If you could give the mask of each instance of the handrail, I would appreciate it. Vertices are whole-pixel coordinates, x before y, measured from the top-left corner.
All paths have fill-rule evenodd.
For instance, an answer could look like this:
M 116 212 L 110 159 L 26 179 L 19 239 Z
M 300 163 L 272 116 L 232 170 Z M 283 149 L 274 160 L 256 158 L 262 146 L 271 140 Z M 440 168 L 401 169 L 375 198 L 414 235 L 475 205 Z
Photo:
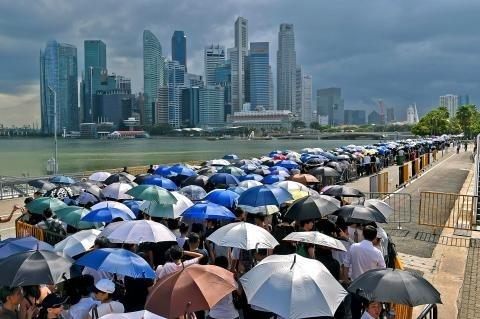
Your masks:
M 437 319 L 438 317 L 438 309 L 436 304 L 431 304 L 427 305 L 417 318 L 418 319 Z

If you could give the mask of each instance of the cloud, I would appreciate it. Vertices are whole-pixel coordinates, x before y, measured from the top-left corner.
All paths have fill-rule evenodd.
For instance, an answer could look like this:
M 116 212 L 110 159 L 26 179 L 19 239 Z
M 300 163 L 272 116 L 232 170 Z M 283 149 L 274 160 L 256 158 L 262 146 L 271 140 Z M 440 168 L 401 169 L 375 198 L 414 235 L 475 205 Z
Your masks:
M 53 39 L 75 45 L 78 49 L 79 76 L 83 70 L 83 41 L 87 39 L 102 39 L 107 45 L 107 62 L 109 71 L 130 77 L 135 91 L 143 90 L 142 31 L 147 28 L 154 32 L 162 43 L 164 55 L 169 57 L 171 36 L 174 30 L 184 30 L 187 35 L 189 72 L 203 73 L 203 48 L 210 43 L 219 43 L 227 47 L 233 46 L 233 25 L 236 17 L 243 16 L 249 20 L 249 41 L 270 41 L 270 59 L 274 73 L 276 69 L 277 34 L 280 22 L 293 23 L 295 27 L 297 63 L 302 65 L 304 72 L 312 74 L 314 89 L 333 86 L 342 86 L 346 107 L 375 109 L 372 99 L 382 98 L 388 107 L 395 106 L 398 115 L 404 116 L 406 105 L 416 101 L 421 113 L 438 103 L 438 96 L 449 93 L 469 93 L 474 103 L 478 98 L 480 83 L 476 74 L 480 64 L 480 29 L 476 27 L 480 2 L 473 0 L 399 0 L 393 1 L 315 0 L 293 1 L 258 0 L 227 1 L 209 0 L 195 1 L 181 0 L 173 1 L 142 0 L 133 2 L 112 0 L 94 1 L 66 1 L 56 0 L 30 1 L 7 0 L 0 3 L 0 123 L 8 119 L 16 123 L 29 123 L 30 119 L 11 112 L 20 105 L 27 112 L 39 114 L 39 92 L 31 87 L 38 87 L 39 75 L 39 51 L 44 48 L 47 41 Z

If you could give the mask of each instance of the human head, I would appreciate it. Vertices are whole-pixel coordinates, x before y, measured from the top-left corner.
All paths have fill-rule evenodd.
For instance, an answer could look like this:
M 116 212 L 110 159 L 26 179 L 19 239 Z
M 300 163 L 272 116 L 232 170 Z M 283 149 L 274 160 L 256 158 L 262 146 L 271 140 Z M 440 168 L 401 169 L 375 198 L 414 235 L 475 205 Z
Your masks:
M 35 191 L 33 195 L 35 199 L 36 199 L 43 196 L 42 192 L 40 191 Z
M 188 225 L 184 223 L 181 223 L 180 227 L 179 225 L 179 230 L 181 234 L 186 234 L 188 231 Z
M 228 269 L 229 264 L 228 259 L 226 256 L 218 256 L 215 258 L 214 265 L 215 265 L 225 269 Z
M 196 249 L 199 247 L 200 243 L 200 238 L 198 234 L 196 233 L 190 233 L 188 237 L 188 242 L 190 249 Z
M 59 316 L 63 311 L 63 304 L 66 302 L 67 298 L 63 298 L 59 295 L 55 293 L 54 293 L 47 295 L 44 299 L 41 304 L 41 313 L 45 314 L 44 315 L 43 317 L 47 317 L 47 315 L 52 315 Z
M 264 215 L 256 214 L 254 216 L 254 221 L 257 226 L 261 226 L 261 228 L 264 224 L 265 222 L 265 217 Z
M 371 301 L 373 302 L 369 302 L 365 309 L 366 312 L 375 319 L 379 319 L 380 317 L 381 309 L 382 311 L 381 303 L 376 301 Z
M 363 231 L 363 235 L 366 240 L 370 241 L 374 241 L 377 237 L 377 231 L 373 226 L 367 225 L 369 226 L 364 227 Z
M 168 255 L 171 261 L 174 262 L 180 260 L 183 256 L 183 249 L 177 245 L 173 245 L 175 246 L 170 247 L 167 252 L 168 252 Z
M 52 217 L 53 215 L 53 213 L 51 209 L 50 208 L 46 208 L 43 212 L 43 217 L 47 219 Z
M 307 220 L 304 220 L 300 221 L 300 227 L 304 229 L 306 231 L 311 231 L 313 229 L 314 225 L 314 221 L 311 219 Z
M 34 286 L 24 286 L 23 289 L 23 293 L 24 297 L 31 297 L 35 299 L 39 299 L 41 294 L 40 289 L 40 287 L 36 285 L 32 285 Z
M 94 247 L 97 249 L 104 248 L 108 248 L 110 244 L 108 239 L 106 237 L 100 236 L 102 237 L 97 237 L 94 242 Z
M 26 205 L 33 201 L 35 199 L 31 197 L 27 197 L 24 201 L 25 206 Z
M 236 207 L 234 211 L 234 213 L 236 217 L 237 220 L 244 220 L 245 218 L 245 211 L 242 209 L 238 207 Z
M 95 298 L 100 301 L 104 301 L 109 300 L 111 296 L 115 291 L 115 285 L 112 280 L 106 279 L 101 279 L 95 284 L 94 289 Z
M 5 305 L 14 306 L 16 306 L 21 303 L 23 297 L 22 292 L 22 288 L 20 287 L 4 287 L 0 288 L 0 298 L 1 302 Z

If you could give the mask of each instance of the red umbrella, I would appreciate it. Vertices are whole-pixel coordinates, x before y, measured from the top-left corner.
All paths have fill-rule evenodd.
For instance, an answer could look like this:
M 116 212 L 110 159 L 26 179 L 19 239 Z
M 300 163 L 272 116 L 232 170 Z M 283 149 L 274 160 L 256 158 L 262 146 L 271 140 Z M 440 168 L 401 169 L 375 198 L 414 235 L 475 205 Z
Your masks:
M 277 154 L 279 155 L 276 155 L 272 158 L 275 160 L 285 160 L 286 158 L 286 156 L 282 154 Z

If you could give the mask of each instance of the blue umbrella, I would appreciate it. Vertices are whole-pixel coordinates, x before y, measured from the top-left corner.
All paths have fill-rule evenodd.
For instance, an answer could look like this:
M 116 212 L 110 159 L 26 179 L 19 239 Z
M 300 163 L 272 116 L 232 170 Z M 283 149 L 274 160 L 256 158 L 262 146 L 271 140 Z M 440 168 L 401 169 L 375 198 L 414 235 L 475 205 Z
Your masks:
M 327 152 L 320 152 L 320 156 L 321 155 L 325 157 L 330 160 L 335 160 L 335 155 L 331 154 L 333 153 Z
M 237 201 L 240 195 L 239 194 L 235 192 L 230 190 L 216 189 L 217 190 L 213 190 L 206 195 L 204 199 L 208 201 L 228 208 L 232 208 L 236 206 Z
M 272 171 L 270 175 L 278 175 L 282 176 L 286 178 L 290 177 L 290 174 L 288 172 L 281 170 L 276 170 Z
M 131 220 L 136 218 L 135 214 L 130 214 L 123 210 L 116 208 L 106 206 L 108 207 L 104 207 L 97 209 L 93 210 L 88 213 L 80 219 L 81 221 L 94 222 L 110 222 L 116 218 L 121 218 L 124 220 Z
M 177 190 L 177 187 L 175 183 L 169 179 L 161 176 L 159 175 L 152 175 L 146 177 L 142 179 L 141 184 L 151 185 L 155 185 L 163 188 L 169 190 Z
M 207 193 L 202 187 L 195 185 L 187 185 L 189 186 L 182 187 L 178 192 L 193 201 L 198 201 L 204 198 L 207 194 Z
M 271 151 L 268 155 L 268 157 L 272 157 L 271 158 L 275 156 L 275 155 L 282 154 L 282 151 L 278 150 L 273 150 L 275 151 Z
M 170 168 L 170 176 L 182 175 L 183 176 L 189 177 L 193 176 L 197 176 L 197 173 L 193 170 L 185 166 L 180 164 L 176 164 Z
M 288 191 L 283 188 L 270 185 L 262 185 L 260 186 L 256 186 L 248 189 L 239 196 L 238 203 L 240 205 L 244 205 L 254 207 L 273 205 L 279 206 L 285 202 L 293 199 L 292 195 Z
M 122 248 L 103 248 L 94 250 L 86 254 L 77 260 L 76 264 L 97 270 L 136 278 L 146 278 L 155 279 L 155 273 L 148 263 L 141 257 L 129 251 Z
M 290 160 L 283 160 L 275 164 L 278 166 L 286 168 L 290 170 L 290 169 L 294 169 L 299 168 L 299 164 L 294 161 Z
M 264 184 L 273 184 L 277 182 L 284 181 L 287 179 L 284 176 L 275 174 L 271 174 L 264 177 L 261 182 Z
M 159 175 L 164 176 L 164 177 L 169 175 L 170 173 L 170 166 L 160 166 L 155 170 L 155 174 Z
M 223 159 L 230 160 L 236 160 L 240 158 L 235 154 L 226 154 L 228 155 L 224 155 L 223 158 Z
M 230 190 L 240 195 L 241 194 L 246 190 L 247 190 L 247 188 L 238 186 L 231 186 L 233 187 L 229 187 L 228 190 Z
M 30 237 L 18 238 L 9 238 L 4 240 L 0 242 L 0 259 L 6 258 L 14 254 L 19 253 L 35 250 L 43 250 L 54 251 L 52 246 L 33 237 L 29 236 Z
M 68 185 L 73 184 L 76 182 L 75 180 L 69 177 L 65 176 L 55 176 L 51 178 L 50 177 L 50 182 L 57 184 L 64 184 Z
M 242 181 L 247 180 L 251 180 L 260 181 L 264 178 L 261 175 L 257 174 L 248 174 L 240 178 Z
M 247 173 L 248 173 L 257 169 L 258 167 L 257 165 L 250 163 L 251 164 L 246 164 L 239 167 L 246 172 Z
M 230 174 L 226 173 L 217 173 L 209 177 L 208 182 L 209 183 L 215 185 L 219 184 L 228 185 L 238 185 L 239 181 L 236 177 Z
M 271 172 L 279 171 L 283 171 L 288 173 L 290 171 L 286 168 L 281 166 L 274 165 L 276 166 L 273 166 L 269 168 Z
M 142 201 L 134 200 L 126 200 L 122 202 L 122 203 L 132 210 L 132 211 L 137 217 L 141 210 L 140 207 L 142 203 Z
M 187 219 L 202 220 L 210 219 L 221 220 L 231 220 L 235 219 L 235 215 L 229 210 L 223 206 L 213 203 L 206 201 L 202 201 L 204 202 L 199 202 L 194 205 L 190 207 L 182 213 L 182 217 Z

